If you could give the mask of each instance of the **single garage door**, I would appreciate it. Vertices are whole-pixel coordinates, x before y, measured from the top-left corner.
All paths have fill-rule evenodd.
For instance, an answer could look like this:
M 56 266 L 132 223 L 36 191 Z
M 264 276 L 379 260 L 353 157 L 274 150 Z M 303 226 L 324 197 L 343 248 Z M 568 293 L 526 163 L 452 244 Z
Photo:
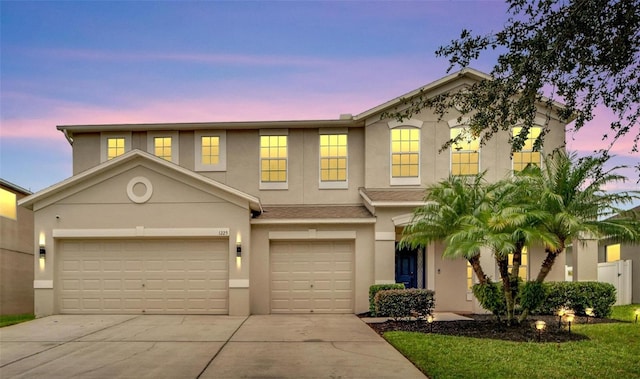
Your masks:
M 270 247 L 271 303 L 271 313 L 353 313 L 354 283 L 354 245 L 352 241 L 314 242 L 279 242 L 272 242 Z
M 164 314 L 228 314 L 228 239 L 197 239 L 119 240 L 60 240 L 57 258 L 57 303 L 61 313 L 141 313 Z

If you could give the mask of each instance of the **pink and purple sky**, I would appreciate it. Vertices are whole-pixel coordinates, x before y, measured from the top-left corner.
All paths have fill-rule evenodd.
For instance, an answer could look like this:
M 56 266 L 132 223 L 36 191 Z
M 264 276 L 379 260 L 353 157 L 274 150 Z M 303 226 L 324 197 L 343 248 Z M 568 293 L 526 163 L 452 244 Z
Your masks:
M 507 18 L 505 4 L 501 1 L 322 2 L 282 1 L 275 2 L 151 1 L 60 1 L 2 1 L 0 8 L 0 177 L 32 191 L 38 191 L 71 176 L 71 147 L 55 125 L 79 124 L 309 119 L 335 119 L 342 113 L 359 113 L 446 75 L 447 59 L 435 57 L 435 50 L 458 36 L 463 27 L 481 33 L 500 30 Z M 578 133 L 567 133 L 568 148 L 584 155 L 606 145 L 601 138 L 612 118 L 606 110 L 600 110 L 593 121 Z M 632 135 L 614 146 L 615 164 L 639 165 L 640 155 L 631 153 Z M 630 179 L 610 190 L 638 189 L 637 170 L 619 171 Z M 495 62 L 496 54 L 487 54 L 472 67 L 488 73 Z

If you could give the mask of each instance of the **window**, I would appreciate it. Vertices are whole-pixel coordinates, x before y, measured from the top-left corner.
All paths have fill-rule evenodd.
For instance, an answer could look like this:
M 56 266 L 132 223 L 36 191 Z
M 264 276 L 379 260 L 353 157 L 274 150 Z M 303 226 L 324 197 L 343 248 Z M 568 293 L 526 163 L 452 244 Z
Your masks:
M 116 137 L 112 138 L 107 138 L 107 161 L 121 155 L 125 153 L 125 139 L 120 137 Z
M 451 175 L 476 175 L 479 171 L 479 148 L 480 142 L 479 138 L 472 136 L 467 128 L 452 128 L 450 131 L 450 138 L 454 139 L 462 134 L 461 140 L 451 145 Z
M 616 244 L 612 245 L 608 245 L 605 247 L 606 261 L 607 262 L 611 262 L 618 261 L 621 259 L 620 250 L 620 244 Z
M 101 146 L 100 150 L 101 154 L 101 163 L 112 159 L 124 154 L 130 150 L 131 150 L 131 133 L 116 133 L 106 132 L 101 134 Z
M 196 131 L 195 136 L 195 167 L 196 171 L 226 171 L 226 131 L 213 131 L 209 132 L 203 131 Z
M 16 197 L 15 193 L 6 190 L 0 187 L 0 216 L 11 219 L 16 220 L 17 218 L 17 208 Z
M 413 128 L 396 128 L 391 130 L 391 172 L 392 184 L 419 184 L 420 160 L 420 130 Z
M 286 189 L 287 183 L 288 139 L 288 135 L 260 135 L 260 167 L 261 189 Z
M 321 134 L 319 146 L 320 150 L 320 188 L 347 188 L 347 143 L 348 139 L 346 133 L 342 134 Z
M 473 282 L 473 268 L 471 264 L 467 261 L 466 264 L 466 272 L 467 288 L 467 292 L 472 292 Z
M 172 153 L 172 141 L 171 137 L 154 137 L 154 143 L 153 141 L 154 149 L 154 155 L 166 160 L 171 161 Z
M 534 143 L 541 133 L 541 127 L 530 127 L 527 137 L 521 151 L 513 153 L 513 171 L 522 171 L 527 165 L 531 164 L 539 166 L 541 165 L 541 151 L 533 151 Z M 515 127 L 512 129 L 513 137 L 518 136 L 522 129 L 521 127 Z
M 528 279 L 528 269 L 527 271 L 528 263 L 528 251 L 527 247 L 523 247 L 521 254 L 521 263 L 519 269 L 518 275 L 523 281 L 527 281 Z M 508 257 L 508 261 L 509 269 L 513 269 L 513 254 L 509 254 Z
M 149 132 L 147 135 L 148 147 L 148 151 L 152 154 L 158 157 L 174 163 L 178 163 L 179 150 L 178 139 L 178 132 Z

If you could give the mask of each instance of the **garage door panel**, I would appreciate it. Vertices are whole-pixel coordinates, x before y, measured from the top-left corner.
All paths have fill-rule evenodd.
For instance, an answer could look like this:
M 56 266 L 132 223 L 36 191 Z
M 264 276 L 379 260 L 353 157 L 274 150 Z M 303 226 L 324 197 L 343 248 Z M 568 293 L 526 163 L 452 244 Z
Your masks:
M 309 312 L 328 313 L 353 313 L 353 267 L 354 251 L 352 242 L 327 242 L 323 241 L 301 242 L 277 242 L 271 243 L 270 256 L 271 313 L 305 313 Z
M 77 241 L 73 240 L 61 241 L 58 262 L 58 304 L 61 313 L 139 313 L 195 313 L 228 314 L 228 239 L 214 240 L 121 240 L 117 242 L 107 240 Z

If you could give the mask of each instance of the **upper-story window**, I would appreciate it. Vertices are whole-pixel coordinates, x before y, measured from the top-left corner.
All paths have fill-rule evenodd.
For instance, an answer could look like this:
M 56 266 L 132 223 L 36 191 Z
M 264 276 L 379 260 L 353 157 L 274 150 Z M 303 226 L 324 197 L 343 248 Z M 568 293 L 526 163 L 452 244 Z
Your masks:
M 540 166 L 542 156 L 540 151 L 534 151 L 533 147 L 536 140 L 539 136 L 541 132 L 541 127 L 530 127 L 527 137 L 521 151 L 513 153 L 513 171 L 521 171 L 530 164 Z M 523 128 L 519 127 L 513 127 L 512 132 L 514 137 L 518 136 Z
M 450 131 L 450 138 L 453 140 L 459 136 L 462 138 L 451 145 L 451 174 L 455 176 L 466 175 L 473 175 L 478 174 L 480 165 L 479 154 L 479 148 L 480 142 L 479 138 L 472 136 L 468 129 L 464 128 L 452 128 Z
M 195 136 L 195 167 L 196 171 L 226 171 L 226 131 L 196 131 Z
M 348 139 L 346 131 L 344 133 L 326 134 L 320 134 L 319 142 L 320 154 L 320 188 L 347 188 Z
M 158 157 L 174 163 L 178 163 L 179 149 L 178 136 L 178 132 L 150 132 L 147 134 L 148 142 L 148 151 L 152 154 Z
M 11 219 L 16 220 L 17 218 L 17 208 L 16 197 L 15 193 L 6 190 L 0 187 L 0 216 Z
M 101 163 L 117 157 L 131 150 L 131 132 L 117 133 L 105 132 L 101 134 Z
M 267 135 L 260 135 L 260 189 L 286 189 L 288 181 L 288 135 L 284 134 L 275 134 L 272 132 Z

